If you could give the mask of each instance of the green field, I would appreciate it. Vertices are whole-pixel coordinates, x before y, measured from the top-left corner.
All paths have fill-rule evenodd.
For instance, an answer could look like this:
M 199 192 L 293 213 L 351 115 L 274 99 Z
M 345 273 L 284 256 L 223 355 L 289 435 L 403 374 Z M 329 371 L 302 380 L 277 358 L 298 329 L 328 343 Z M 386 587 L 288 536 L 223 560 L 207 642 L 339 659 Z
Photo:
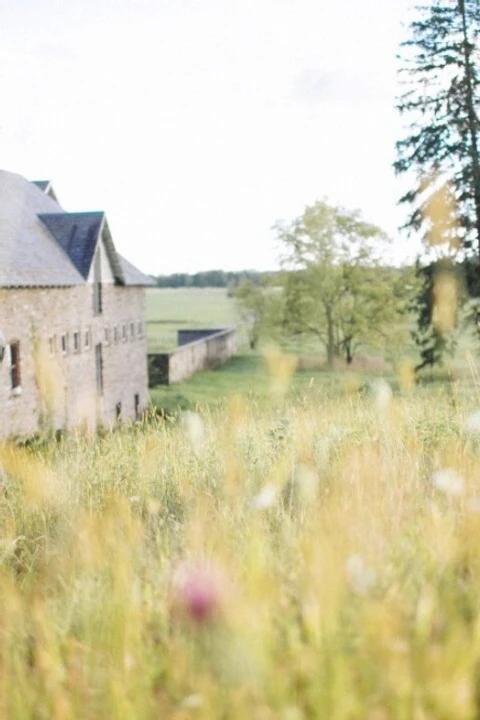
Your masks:
M 267 364 L 262 354 L 253 354 L 249 352 L 244 331 L 240 323 L 234 299 L 228 297 L 226 289 L 206 288 L 184 288 L 180 289 L 152 289 L 147 292 L 147 331 L 150 351 L 168 351 L 176 346 L 177 329 L 237 325 L 239 332 L 239 355 L 222 368 L 212 371 L 200 372 L 186 382 L 167 387 L 161 386 L 151 389 L 152 405 L 171 414 L 178 408 L 183 409 L 204 405 L 217 405 L 225 399 L 238 394 L 247 396 L 258 402 L 268 401 L 271 396 Z M 337 373 L 329 373 L 322 369 L 323 357 L 317 355 L 313 369 L 295 374 L 290 393 L 294 396 L 302 392 L 307 384 L 311 391 L 329 395 L 341 393 L 345 384 L 349 384 L 350 380 Z M 309 352 L 321 350 L 319 344 L 311 341 L 300 345 L 290 344 L 287 351 L 292 354 L 299 350 Z M 375 373 L 362 371 L 352 382 L 359 387 L 373 377 Z
M 268 404 L 271 400 L 271 383 L 267 363 L 261 351 L 255 355 L 249 351 L 244 328 L 239 324 L 239 355 L 231 360 L 222 368 L 198 373 L 186 382 L 166 387 L 161 385 L 150 390 L 152 405 L 170 416 L 181 410 L 207 406 L 214 407 L 237 395 L 248 397 L 255 403 Z M 289 381 L 289 397 L 295 399 L 307 393 L 321 401 L 326 397 L 340 397 L 344 394 L 363 392 L 375 379 L 385 378 L 394 388 L 398 386 L 398 372 L 405 363 L 410 367 L 418 360 L 418 355 L 411 342 L 400 350 L 391 348 L 383 362 L 377 351 L 369 349 L 355 361 L 351 370 L 344 366 L 337 372 L 326 371 L 323 351 L 319 342 L 288 343 L 284 351 L 292 356 L 301 355 L 304 369 L 293 373 Z M 236 324 L 238 319 L 235 301 L 227 296 L 226 290 L 213 288 L 183 288 L 179 289 L 155 289 L 147 291 L 148 330 L 149 350 L 169 351 L 175 347 L 177 329 L 193 327 L 213 327 Z M 456 356 L 446 369 L 425 372 L 420 379 L 420 388 L 426 385 L 440 389 L 455 387 L 455 393 L 467 396 L 473 392 L 473 375 L 476 371 L 473 359 L 477 352 L 477 342 L 465 336 L 461 341 Z
M 149 350 L 162 352 L 171 350 L 177 346 L 177 329 L 220 327 L 235 325 L 239 322 L 234 299 L 228 297 L 226 289 L 220 288 L 181 288 L 179 289 L 148 289 L 147 294 L 147 329 Z
M 167 387 L 161 385 L 150 390 L 152 405 L 170 415 L 178 410 L 207 406 L 217 406 L 235 395 L 242 395 L 261 405 L 271 401 L 271 383 L 266 360 L 262 352 L 253 355 L 248 349 L 244 328 L 239 323 L 239 355 L 219 370 L 200 372 L 186 382 Z M 369 349 L 355 361 L 351 369 L 343 367 L 337 372 L 327 371 L 324 366 L 324 356 L 319 342 L 288 343 L 285 349 L 286 354 L 303 356 L 303 370 L 293 373 L 289 383 L 289 398 L 302 397 L 305 392 L 321 401 L 324 397 L 341 397 L 344 393 L 362 393 L 374 379 L 384 378 L 395 388 L 398 384 L 398 372 L 405 363 L 410 367 L 418 361 L 418 354 L 411 342 L 401 349 L 390 348 L 384 363 L 376 350 Z M 211 289 L 184 288 L 180 289 L 154 289 L 147 292 L 148 337 L 150 350 L 168 351 L 176 347 L 176 331 L 181 328 L 212 327 L 231 325 L 239 322 L 234 299 L 228 297 L 225 289 Z M 454 358 L 442 369 L 424 372 L 419 379 L 420 387 L 430 386 L 441 390 L 454 388 L 454 392 L 463 396 L 475 395 L 476 356 L 478 352 L 478 340 L 465 335 L 461 340 Z

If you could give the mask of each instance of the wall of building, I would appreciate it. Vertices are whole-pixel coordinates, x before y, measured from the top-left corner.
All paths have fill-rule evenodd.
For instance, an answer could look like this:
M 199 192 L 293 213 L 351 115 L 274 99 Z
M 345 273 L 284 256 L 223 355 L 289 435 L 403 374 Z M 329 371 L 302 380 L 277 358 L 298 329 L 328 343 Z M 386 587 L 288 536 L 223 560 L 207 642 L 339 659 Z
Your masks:
M 143 288 L 106 285 L 102 287 L 103 305 L 102 314 L 93 315 L 92 285 L 84 285 L 79 287 L 0 289 L 0 328 L 8 344 L 19 341 L 21 379 L 20 388 L 13 389 L 8 348 L 0 368 L 0 437 L 31 434 L 48 425 L 57 429 L 85 424 L 92 429 L 99 423 L 107 425 L 115 420 L 120 407 L 123 418 L 135 418 L 136 394 L 140 407 L 145 409 L 148 404 L 147 373 L 147 351 L 145 325 L 145 292 Z M 103 392 L 97 388 L 95 345 L 101 346 L 103 373 Z M 66 351 L 61 339 L 66 338 Z
M 183 330 L 178 332 L 178 348 L 169 353 L 163 353 L 149 354 L 150 385 L 163 384 L 170 384 L 182 381 L 190 377 L 198 371 L 218 367 L 236 354 L 236 330 L 232 328 L 209 330 Z M 195 338 L 192 342 L 187 338 Z

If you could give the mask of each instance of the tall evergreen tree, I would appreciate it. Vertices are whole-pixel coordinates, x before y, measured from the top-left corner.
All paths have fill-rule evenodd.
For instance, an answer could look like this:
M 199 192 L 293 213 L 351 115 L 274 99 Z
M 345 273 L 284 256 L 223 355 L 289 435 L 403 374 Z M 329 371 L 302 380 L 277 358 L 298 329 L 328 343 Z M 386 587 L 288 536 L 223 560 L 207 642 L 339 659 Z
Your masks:
M 478 259 L 480 255 L 480 177 L 478 104 L 480 99 L 479 56 L 476 42 L 480 33 L 480 0 L 433 0 L 430 4 L 417 7 L 418 18 L 410 23 L 410 38 L 403 43 L 403 65 L 401 72 L 406 81 L 406 88 L 396 107 L 409 121 L 407 136 L 397 143 L 397 157 L 394 167 L 398 174 L 413 174 L 413 186 L 400 200 L 412 206 L 406 225 L 412 229 L 422 231 L 427 239 L 429 230 L 428 206 L 441 178 L 449 183 L 449 190 L 454 196 L 458 221 L 457 232 L 461 247 L 474 252 Z M 480 273 L 477 285 L 480 291 Z
M 472 295 L 480 296 L 480 177 L 478 104 L 480 100 L 479 57 L 477 42 L 480 32 L 480 0 L 431 0 L 430 4 L 417 7 L 418 16 L 410 25 L 410 38 L 403 43 L 403 66 L 401 70 L 407 88 L 398 101 L 397 108 L 408 120 L 408 132 L 397 144 L 396 173 L 412 176 L 412 187 L 400 200 L 412 207 L 405 227 L 422 232 L 426 245 L 443 247 L 443 259 L 417 266 L 422 288 L 412 308 L 417 312 L 417 330 L 413 333 L 422 357 L 418 367 L 438 363 L 453 340 L 435 321 L 436 281 L 444 275 L 446 255 L 451 262 L 457 254 L 464 258 L 463 267 L 468 263 L 469 272 L 465 284 Z M 457 281 L 462 282 L 457 268 L 450 265 Z

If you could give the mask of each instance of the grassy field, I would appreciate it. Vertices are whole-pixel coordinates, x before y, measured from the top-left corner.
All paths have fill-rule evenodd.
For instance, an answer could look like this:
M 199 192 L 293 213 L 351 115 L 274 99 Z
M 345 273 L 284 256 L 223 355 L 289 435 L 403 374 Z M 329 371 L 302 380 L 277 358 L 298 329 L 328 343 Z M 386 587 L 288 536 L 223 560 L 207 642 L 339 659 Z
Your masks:
M 177 330 L 182 329 L 205 327 L 220 327 L 238 324 L 238 317 L 234 300 L 228 297 L 226 289 L 220 288 L 196 288 L 158 289 L 147 290 L 147 332 L 150 351 L 168 351 L 177 346 Z
M 207 406 L 216 406 L 224 404 L 230 398 L 240 395 L 260 405 L 270 404 L 275 394 L 275 382 L 269 372 L 269 363 L 274 362 L 279 353 L 273 352 L 269 355 L 254 354 L 240 355 L 232 359 L 220 369 L 199 372 L 187 381 L 169 386 L 158 386 L 150 390 L 151 403 L 159 410 L 164 410 L 169 414 L 174 414 L 178 407 L 183 410 Z M 306 392 L 320 401 L 324 398 L 339 397 L 346 393 L 366 392 L 367 384 L 382 376 L 377 372 L 365 370 L 358 372 L 329 372 L 322 368 L 294 372 L 289 385 L 288 398 L 295 401 Z M 289 366 L 295 362 L 295 356 L 287 355 L 285 359 L 285 371 L 289 373 Z M 396 381 L 394 372 L 383 373 L 394 385 Z
M 228 297 L 225 289 L 202 289 L 188 288 L 184 289 L 154 289 L 147 292 L 148 337 L 150 350 L 169 350 L 176 346 L 176 331 L 181 328 L 194 327 L 212 327 L 237 324 L 239 331 L 239 355 L 221 369 L 199 373 L 187 382 L 176 384 L 170 387 L 160 386 L 151 389 L 150 393 L 153 406 L 170 414 L 182 409 L 217 405 L 237 394 L 243 394 L 259 404 L 269 399 L 271 390 L 268 371 L 268 361 L 261 350 L 257 355 L 249 352 L 244 329 L 239 321 L 234 299 Z M 324 351 L 320 344 L 314 341 L 291 342 L 286 348 L 291 355 L 303 357 L 303 369 L 293 375 L 289 397 L 294 398 L 308 385 L 310 394 L 338 398 L 346 391 L 361 391 L 376 378 L 384 378 L 395 387 L 399 376 L 418 362 L 418 352 L 409 338 L 407 326 L 402 331 L 407 341 L 402 347 L 392 347 L 385 351 L 385 361 L 377 349 L 365 348 L 349 372 L 344 366 L 339 373 L 325 370 Z M 459 393 L 469 396 L 473 391 L 472 369 L 478 350 L 478 339 L 465 334 L 460 340 L 455 357 L 449 360 L 447 368 L 424 373 L 419 382 L 442 386 L 455 381 Z
M 225 367 L 218 370 L 199 373 L 188 381 L 170 387 L 160 386 L 151 389 L 152 405 L 173 414 L 178 408 L 185 409 L 207 404 L 215 406 L 234 394 L 244 394 L 259 403 L 270 397 L 270 384 L 268 378 L 268 363 L 262 353 L 254 354 L 249 352 L 245 331 L 240 321 L 234 299 L 228 297 L 226 289 L 204 288 L 181 288 L 177 289 L 152 289 L 147 292 L 147 332 L 150 351 L 168 351 L 176 346 L 177 330 L 182 328 L 211 327 L 237 325 L 238 333 L 239 356 L 230 361 Z M 319 392 L 330 396 L 341 393 L 345 384 L 363 386 L 380 372 L 361 368 L 360 372 L 347 375 L 325 372 L 321 346 L 316 341 L 303 342 L 299 344 L 291 343 L 288 348 L 292 355 L 299 352 L 313 353 L 313 369 L 295 374 L 291 392 L 293 397 L 307 385 L 314 386 L 313 392 L 320 388 Z M 392 380 L 394 364 L 381 369 Z
M 217 372 L 200 373 L 187 384 L 151 391 L 167 414 L 152 413 L 142 421 L 92 435 L 80 430 L 56 441 L 46 436 L 26 445 L 0 443 L 0 718 L 19 720 L 246 720 L 357 720 L 474 720 L 480 716 L 480 381 L 473 356 L 465 356 L 452 371 L 427 375 L 415 385 L 410 365 L 398 361 L 387 368 L 360 364 L 354 371 L 326 372 L 312 362 L 299 372 L 291 355 L 271 350 L 262 356 L 242 355 Z M 168 345 L 168 325 L 207 324 L 227 323 L 225 295 L 201 291 L 196 303 L 172 301 L 172 293 L 149 294 L 149 311 L 159 344 Z
M 373 384 L 368 392 L 330 390 L 333 378 L 292 390 L 289 359 L 272 355 L 261 381 L 270 402 L 236 395 L 220 405 L 165 421 L 155 418 L 96 436 L 76 435 L 27 447 L 1 445 L 0 523 L 2 528 L 0 564 L 0 717 L 22 720 L 43 718 L 145 720 L 152 718 L 258 720 L 451 718 L 469 720 L 480 714 L 480 565 L 478 551 L 480 539 L 480 451 L 479 382 L 472 375 L 472 392 L 465 397 L 455 385 L 411 387 L 406 376 L 393 393 L 385 383 Z

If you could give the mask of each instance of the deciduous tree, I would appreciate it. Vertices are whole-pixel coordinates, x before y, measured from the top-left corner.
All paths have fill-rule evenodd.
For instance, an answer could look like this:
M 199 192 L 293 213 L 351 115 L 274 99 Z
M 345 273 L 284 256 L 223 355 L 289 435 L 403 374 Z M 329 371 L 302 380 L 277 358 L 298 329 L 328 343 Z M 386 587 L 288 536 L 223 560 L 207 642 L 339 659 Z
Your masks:
M 306 208 L 303 214 L 289 225 L 277 224 L 276 230 L 283 249 L 283 264 L 287 270 L 285 288 L 285 326 L 293 333 L 313 334 L 322 341 L 326 349 L 328 366 L 332 366 L 336 355 L 343 353 L 348 364 L 351 360 L 360 343 L 374 344 L 385 338 L 397 315 L 400 305 L 398 296 L 393 292 L 392 279 L 381 265 L 382 252 L 388 240 L 385 234 L 376 226 L 363 221 L 358 212 L 331 206 L 324 200 Z

